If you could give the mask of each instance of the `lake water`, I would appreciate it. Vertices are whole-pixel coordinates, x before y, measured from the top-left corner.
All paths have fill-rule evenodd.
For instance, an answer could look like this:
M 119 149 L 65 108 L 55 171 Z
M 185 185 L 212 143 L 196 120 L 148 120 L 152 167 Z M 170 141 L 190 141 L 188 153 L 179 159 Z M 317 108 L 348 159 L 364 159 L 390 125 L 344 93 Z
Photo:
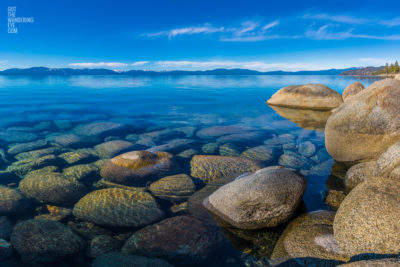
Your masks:
M 17 163 L 18 159 L 30 160 L 51 154 L 56 157 L 63 153 L 83 148 L 92 148 L 109 140 L 126 140 L 136 144 L 135 148 L 146 149 L 161 145 L 169 144 L 168 151 L 175 155 L 179 154 L 182 171 L 190 175 L 190 157 L 194 154 L 217 154 L 238 156 L 251 147 L 276 145 L 274 158 L 264 165 L 281 165 L 300 171 L 307 178 L 307 189 L 303 199 L 307 211 L 330 208 L 323 202 L 333 162 L 324 149 L 323 114 L 311 114 L 288 110 L 273 109 L 264 102 L 280 88 L 293 84 L 322 83 L 341 93 L 346 86 L 359 79 L 353 77 L 333 76 L 272 76 L 163 76 L 149 77 L 103 76 L 35 77 L 0 76 L 0 170 L 14 172 L 18 177 L 14 179 L 4 178 L 0 183 L 17 189 L 19 181 L 29 172 L 47 165 L 30 165 L 22 170 Z M 225 253 L 210 255 L 209 260 L 195 263 L 200 266 L 266 266 L 266 261 L 254 247 L 257 242 L 235 241 L 222 230 L 228 241 L 222 249 Z M 105 131 L 84 142 L 55 141 L 57 136 L 73 133 L 79 135 L 75 129 L 94 122 L 112 122 L 120 125 L 117 130 Z M 12 146 L 44 139 L 45 145 L 35 147 L 33 150 L 57 147 L 49 152 L 29 155 L 11 152 Z M 197 131 L 211 127 L 233 125 L 243 129 L 238 136 L 229 136 L 229 132 L 206 137 L 197 135 Z M 166 212 L 168 217 L 190 214 L 202 220 L 203 212 L 184 209 L 179 213 L 170 212 L 170 207 L 176 203 L 156 199 L 158 203 Z M 35 208 L 18 215 L 9 215 L 14 220 L 26 220 L 45 213 L 44 208 L 47 202 L 35 203 Z M 73 161 L 57 166 L 57 171 L 82 163 L 89 164 L 102 158 L 97 156 L 79 161 Z M 311 143 L 309 156 L 299 152 L 299 146 Z M 66 225 L 80 221 L 70 215 L 60 220 Z M 113 229 L 113 234 L 131 233 L 139 229 Z M 374 82 L 373 77 L 359 80 L 365 87 Z M 18 254 L 14 253 L 9 262 L 20 262 Z M 206 186 L 194 179 L 197 191 Z M 89 265 L 91 258 L 82 255 L 82 262 Z M 213 144 L 213 150 L 204 150 L 205 144 Z M 151 137 L 143 140 L 148 132 L 156 132 Z M 93 184 L 101 178 L 94 178 Z M 175 131 L 183 127 L 185 131 Z M 69 203 L 65 208 L 73 208 Z M 21 153 L 30 151 L 24 148 Z M 181 264 L 174 262 L 177 267 Z

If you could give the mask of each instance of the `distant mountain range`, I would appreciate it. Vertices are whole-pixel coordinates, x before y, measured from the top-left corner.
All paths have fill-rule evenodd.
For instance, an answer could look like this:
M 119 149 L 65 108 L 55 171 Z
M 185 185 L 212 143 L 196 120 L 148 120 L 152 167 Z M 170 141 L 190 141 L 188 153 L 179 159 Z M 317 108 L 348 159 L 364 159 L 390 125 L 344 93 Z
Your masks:
M 117 71 L 106 69 L 88 69 L 58 68 L 36 67 L 30 68 L 13 68 L 0 71 L 0 75 L 60 75 L 64 76 L 71 75 L 129 75 L 133 76 L 164 75 L 338 75 L 346 71 L 356 70 L 357 68 L 338 69 L 334 69 L 310 71 L 298 71 L 294 72 L 284 71 L 274 71 L 262 72 L 246 69 L 219 69 L 200 71 L 186 71 L 182 70 L 164 71 L 128 70 L 130 71 Z
M 345 75 L 352 76 L 370 76 L 377 72 L 382 70 L 383 68 L 384 70 L 384 66 L 380 66 L 382 67 L 367 67 L 352 69 L 343 71 L 340 75 L 347 76 Z

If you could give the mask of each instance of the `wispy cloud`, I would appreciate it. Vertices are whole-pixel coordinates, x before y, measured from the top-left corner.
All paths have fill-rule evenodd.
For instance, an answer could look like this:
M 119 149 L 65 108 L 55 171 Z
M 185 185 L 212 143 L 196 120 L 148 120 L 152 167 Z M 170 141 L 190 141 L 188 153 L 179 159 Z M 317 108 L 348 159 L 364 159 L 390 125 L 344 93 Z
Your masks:
M 338 28 L 337 25 L 330 24 L 326 24 L 318 28 L 319 29 L 309 28 L 305 33 L 305 37 L 312 39 L 319 40 L 343 40 L 352 38 L 365 39 L 388 40 L 400 40 L 400 34 L 388 35 L 379 35 L 361 34 L 353 33 L 354 29 L 352 28 L 345 30 L 335 31 L 336 28 Z
M 134 62 L 129 65 L 133 66 L 140 66 L 145 65 L 149 63 L 149 61 L 136 61 L 138 62 Z
M 182 35 L 206 34 L 209 34 L 224 31 L 224 27 L 214 27 L 207 23 L 206 24 L 199 26 L 185 27 L 181 28 L 177 28 L 169 30 L 152 33 L 143 34 L 145 35 L 143 36 L 152 37 L 168 37 L 169 39 Z
M 306 19 L 322 20 L 341 23 L 357 25 L 373 24 L 377 24 L 390 27 L 396 26 L 400 26 L 400 17 L 397 18 L 385 19 L 368 18 L 358 17 L 347 15 L 333 15 L 325 13 L 313 14 L 308 14 L 310 13 L 306 14 L 301 18 Z
M 198 26 L 194 26 L 171 29 L 169 30 L 151 33 L 147 33 L 142 35 L 143 36 L 151 38 L 165 38 L 172 39 L 180 36 L 191 35 L 196 35 L 203 34 L 201 35 L 220 34 L 217 38 L 221 41 L 238 42 L 253 42 L 260 41 L 268 39 L 282 38 L 277 35 L 269 35 L 269 30 L 279 25 L 279 21 L 277 20 L 267 23 L 262 23 L 262 21 L 256 20 L 248 20 L 243 22 L 237 26 L 213 26 L 212 24 L 208 23 Z
M 255 70 L 261 71 L 282 70 L 294 71 L 295 70 L 316 70 L 321 69 L 321 66 L 316 65 L 307 63 L 268 63 L 264 61 L 231 61 L 223 60 L 201 61 L 193 61 L 183 60 L 181 61 L 159 61 L 155 62 L 155 64 L 165 69 L 178 69 L 182 68 L 191 69 L 199 69 L 232 68 L 239 68 Z
M 125 67 L 129 65 L 125 63 L 115 62 L 85 62 L 83 63 L 72 63 L 68 64 L 69 66 L 76 67 L 83 67 L 87 68 L 100 67 L 114 67 L 112 68 Z

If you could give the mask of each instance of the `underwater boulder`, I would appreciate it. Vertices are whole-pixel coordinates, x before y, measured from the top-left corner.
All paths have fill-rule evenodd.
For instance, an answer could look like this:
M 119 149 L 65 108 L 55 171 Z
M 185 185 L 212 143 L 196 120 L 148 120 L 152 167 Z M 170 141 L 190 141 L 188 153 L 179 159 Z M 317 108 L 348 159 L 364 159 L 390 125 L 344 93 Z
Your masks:
M 94 260 L 91 267 L 126 267 L 130 266 L 139 267 L 172 267 L 174 266 L 165 261 L 157 258 L 151 258 L 133 255 L 128 255 L 124 253 L 118 252 L 112 252 L 101 255 Z
M 153 195 L 161 199 L 175 201 L 183 201 L 190 197 L 196 190 L 196 187 L 191 178 L 191 177 L 186 174 L 178 174 L 176 175 L 168 176 L 161 179 L 155 182 L 150 185 L 149 189 Z
M 120 155 L 105 162 L 101 169 L 100 175 L 106 180 L 117 183 L 129 185 L 144 184 L 149 181 L 153 181 L 158 178 L 162 177 L 179 168 L 172 154 L 165 152 L 157 152 L 153 153 L 148 151 L 132 151 Z
M 16 189 L 9 188 L 4 186 L 0 186 L 0 215 L 15 215 L 22 214 L 30 204 L 30 200 L 27 198 Z
M 87 191 L 86 186 L 82 183 L 76 180 L 65 177 L 62 173 L 50 172 L 36 172 L 27 175 L 20 183 L 20 190 L 26 195 L 39 201 L 48 203 L 59 204 L 72 203 L 77 200 L 84 195 Z
M 39 220 L 31 219 L 18 223 L 14 228 L 11 237 L 11 244 L 21 257 L 22 261 L 32 264 L 42 262 L 49 262 L 60 259 L 70 257 L 82 251 L 85 247 L 85 242 L 68 227 L 61 223 L 49 220 Z
M 155 200 L 150 194 L 145 192 L 142 190 L 130 190 L 118 188 L 109 188 L 94 191 L 86 195 L 76 203 L 73 210 L 73 214 L 80 219 L 90 221 L 103 226 L 128 227 L 138 227 L 153 223 L 163 218 L 164 217 L 164 213 L 159 207 Z
M 187 264 L 195 264 L 209 259 L 214 255 L 218 255 L 218 249 L 223 241 L 223 237 L 218 228 L 206 225 L 197 219 L 187 215 L 183 215 L 166 219 L 158 223 L 146 227 L 135 232 L 127 241 L 123 247 L 122 251 L 131 254 L 164 259 L 172 263 Z
M 221 178 L 229 176 L 239 175 L 248 172 L 253 172 L 261 168 L 262 168 L 262 164 L 258 161 L 246 158 L 227 156 L 200 155 L 195 155 L 192 159 L 190 163 L 191 167 L 191 176 L 202 180 L 207 183 L 216 181 Z

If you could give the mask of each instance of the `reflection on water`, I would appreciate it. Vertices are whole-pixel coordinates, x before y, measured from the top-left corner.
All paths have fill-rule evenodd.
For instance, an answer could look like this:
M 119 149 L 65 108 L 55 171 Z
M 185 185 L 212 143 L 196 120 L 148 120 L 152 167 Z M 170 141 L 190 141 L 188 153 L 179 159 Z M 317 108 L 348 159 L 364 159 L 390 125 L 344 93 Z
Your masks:
M 356 79 L 351 77 L 331 76 L 166 76 L 154 77 L 98 76 L 36 77 L 0 76 L 0 189 L 7 193 L 7 201 L 20 190 L 29 196 L 29 204 L 14 210 L 12 205 L 0 214 L 0 238 L 10 241 L 10 230 L 17 220 L 25 223 L 17 232 L 26 242 L 13 241 L 16 248 L 39 243 L 48 250 L 44 253 L 25 255 L 14 253 L 7 260 L 11 265 L 22 260 L 58 261 L 72 265 L 88 266 L 94 257 L 112 251 L 120 251 L 125 243 L 125 249 L 144 256 L 162 258 L 181 266 L 191 260 L 200 266 L 264 266 L 283 229 L 248 231 L 231 228 L 212 218 L 202 205 L 203 199 L 216 190 L 221 184 L 207 184 L 200 179 L 192 178 L 190 197 L 176 200 L 182 193 L 178 191 L 180 184 L 171 185 L 161 181 L 148 187 L 152 181 L 137 188 L 105 181 L 99 174 L 106 160 L 127 151 L 150 149 L 154 151 L 163 150 L 173 154 L 180 166 L 179 172 L 191 175 L 190 160 L 193 155 L 222 155 L 239 156 L 262 161 L 265 166 L 280 165 L 299 171 L 306 177 L 307 187 L 303 200 L 306 211 L 327 209 L 323 197 L 326 188 L 341 190 L 342 168 L 335 165 L 331 172 L 333 162 L 325 148 L 323 129 L 329 113 L 266 106 L 265 101 L 278 89 L 293 84 L 322 83 L 340 92 Z M 164 220 L 150 226 L 117 227 L 119 221 L 129 221 L 129 198 L 147 199 L 159 214 L 149 225 L 163 216 Z M 99 212 L 87 216 L 93 221 L 87 221 L 77 218 L 72 210 L 82 194 L 109 187 L 132 191 L 127 199 L 114 190 L 99 201 L 95 197 L 81 210 L 92 211 L 103 205 Z M 122 259 L 136 262 L 143 259 L 126 257 L 116 252 L 96 261 L 97 266 Z M 76 257 L 61 257 L 67 247 L 82 252 Z M 61 222 L 56 225 L 28 220 L 34 217 Z M 61 183 L 65 200 L 52 191 Z M 141 211 L 148 218 L 154 217 L 146 203 Z M 38 230 L 28 237 L 22 234 L 24 227 Z M 63 237 L 56 248 L 49 240 L 54 240 Z M 362 83 L 367 87 L 374 79 L 363 79 Z M 46 233 L 53 226 L 61 232 Z M 170 183 L 176 183 L 176 179 L 169 178 Z M 7 233 L 4 225 L 11 226 Z M 192 238 L 199 238 L 199 242 L 193 242 Z M 179 238 L 174 238 L 174 233 L 179 233 Z M 96 220 L 106 223 L 97 225 Z M 119 216 L 110 216 L 114 211 Z M 165 197 L 158 197 L 156 191 Z
M 319 111 L 303 109 L 296 109 L 284 107 L 274 106 L 270 106 L 273 110 L 281 116 L 297 124 L 299 127 L 310 130 L 314 130 L 322 132 L 324 131 L 325 124 L 332 112 L 330 111 Z

